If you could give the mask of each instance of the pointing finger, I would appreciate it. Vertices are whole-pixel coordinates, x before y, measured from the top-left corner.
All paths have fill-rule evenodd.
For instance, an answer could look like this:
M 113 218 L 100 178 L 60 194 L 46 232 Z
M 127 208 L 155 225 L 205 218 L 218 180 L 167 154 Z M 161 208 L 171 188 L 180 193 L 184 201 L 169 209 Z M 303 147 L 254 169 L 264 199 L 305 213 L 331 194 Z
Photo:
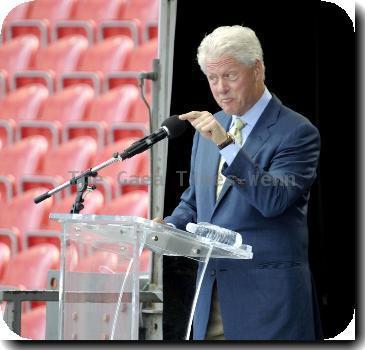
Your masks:
M 179 119 L 182 120 L 187 120 L 191 121 L 200 117 L 202 113 L 202 112 L 195 111 L 191 111 L 191 112 L 179 115 Z

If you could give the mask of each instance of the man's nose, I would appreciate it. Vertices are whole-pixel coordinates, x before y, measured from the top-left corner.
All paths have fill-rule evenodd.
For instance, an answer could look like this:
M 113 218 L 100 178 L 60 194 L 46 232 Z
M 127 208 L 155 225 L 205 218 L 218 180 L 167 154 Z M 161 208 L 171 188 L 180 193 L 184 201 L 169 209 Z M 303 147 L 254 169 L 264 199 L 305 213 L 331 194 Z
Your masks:
M 225 94 L 229 89 L 229 85 L 223 80 L 225 79 L 219 79 L 218 83 L 217 84 L 217 90 L 220 94 L 221 93 Z

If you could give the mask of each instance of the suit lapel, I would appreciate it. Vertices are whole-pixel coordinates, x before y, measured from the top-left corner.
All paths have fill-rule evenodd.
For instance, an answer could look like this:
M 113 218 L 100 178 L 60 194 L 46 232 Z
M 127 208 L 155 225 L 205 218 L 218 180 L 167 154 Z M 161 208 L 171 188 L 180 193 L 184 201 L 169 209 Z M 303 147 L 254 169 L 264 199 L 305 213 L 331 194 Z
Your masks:
M 243 149 L 248 156 L 252 159 L 260 148 L 266 142 L 270 135 L 269 127 L 277 122 L 278 114 L 281 107 L 281 102 L 274 94 L 271 100 L 267 106 L 248 137 L 244 145 L 243 144 Z M 216 202 L 213 210 L 213 214 L 219 204 L 232 186 L 231 182 L 226 180 L 217 201 Z M 216 168 L 215 168 L 217 173 L 217 166 Z
M 266 141 L 270 135 L 269 127 L 276 123 L 278 117 L 278 113 L 281 106 L 281 103 L 279 99 L 278 100 L 274 94 L 271 100 L 254 127 L 243 146 L 243 149 L 248 156 L 252 159 L 256 154 L 257 152 Z

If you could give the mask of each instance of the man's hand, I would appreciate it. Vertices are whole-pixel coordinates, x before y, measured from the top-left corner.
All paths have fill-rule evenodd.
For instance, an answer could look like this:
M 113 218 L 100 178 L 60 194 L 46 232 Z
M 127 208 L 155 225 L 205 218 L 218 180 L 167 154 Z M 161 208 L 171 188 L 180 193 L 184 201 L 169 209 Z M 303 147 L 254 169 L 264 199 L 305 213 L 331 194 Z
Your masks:
M 215 118 L 212 114 L 206 111 L 192 111 L 185 114 L 179 115 L 179 119 L 184 120 L 188 120 L 195 129 L 200 132 L 202 136 L 206 137 L 217 145 L 223 143 L 227 138 L 227 133 L 225 130 Z
M 160 224 L 166 224 L 164 220 L 161 218 L 157 217 L 152 220 L 152 221 Z

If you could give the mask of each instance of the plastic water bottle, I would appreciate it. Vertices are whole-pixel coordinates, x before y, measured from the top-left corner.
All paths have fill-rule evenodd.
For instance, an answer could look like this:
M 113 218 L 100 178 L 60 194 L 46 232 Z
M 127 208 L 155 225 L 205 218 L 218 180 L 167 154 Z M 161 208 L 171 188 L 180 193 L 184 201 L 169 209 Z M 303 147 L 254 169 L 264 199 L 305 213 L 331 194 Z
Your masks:
M 242 245 L 242 237 L 239 233 L 205 222 L 201 222 L 197 224 L 193 223 L 188 223 L 186 227 L 187 231 L 200 236 L 205 237 L 213 241 L 217 242 L 237 248 Z

